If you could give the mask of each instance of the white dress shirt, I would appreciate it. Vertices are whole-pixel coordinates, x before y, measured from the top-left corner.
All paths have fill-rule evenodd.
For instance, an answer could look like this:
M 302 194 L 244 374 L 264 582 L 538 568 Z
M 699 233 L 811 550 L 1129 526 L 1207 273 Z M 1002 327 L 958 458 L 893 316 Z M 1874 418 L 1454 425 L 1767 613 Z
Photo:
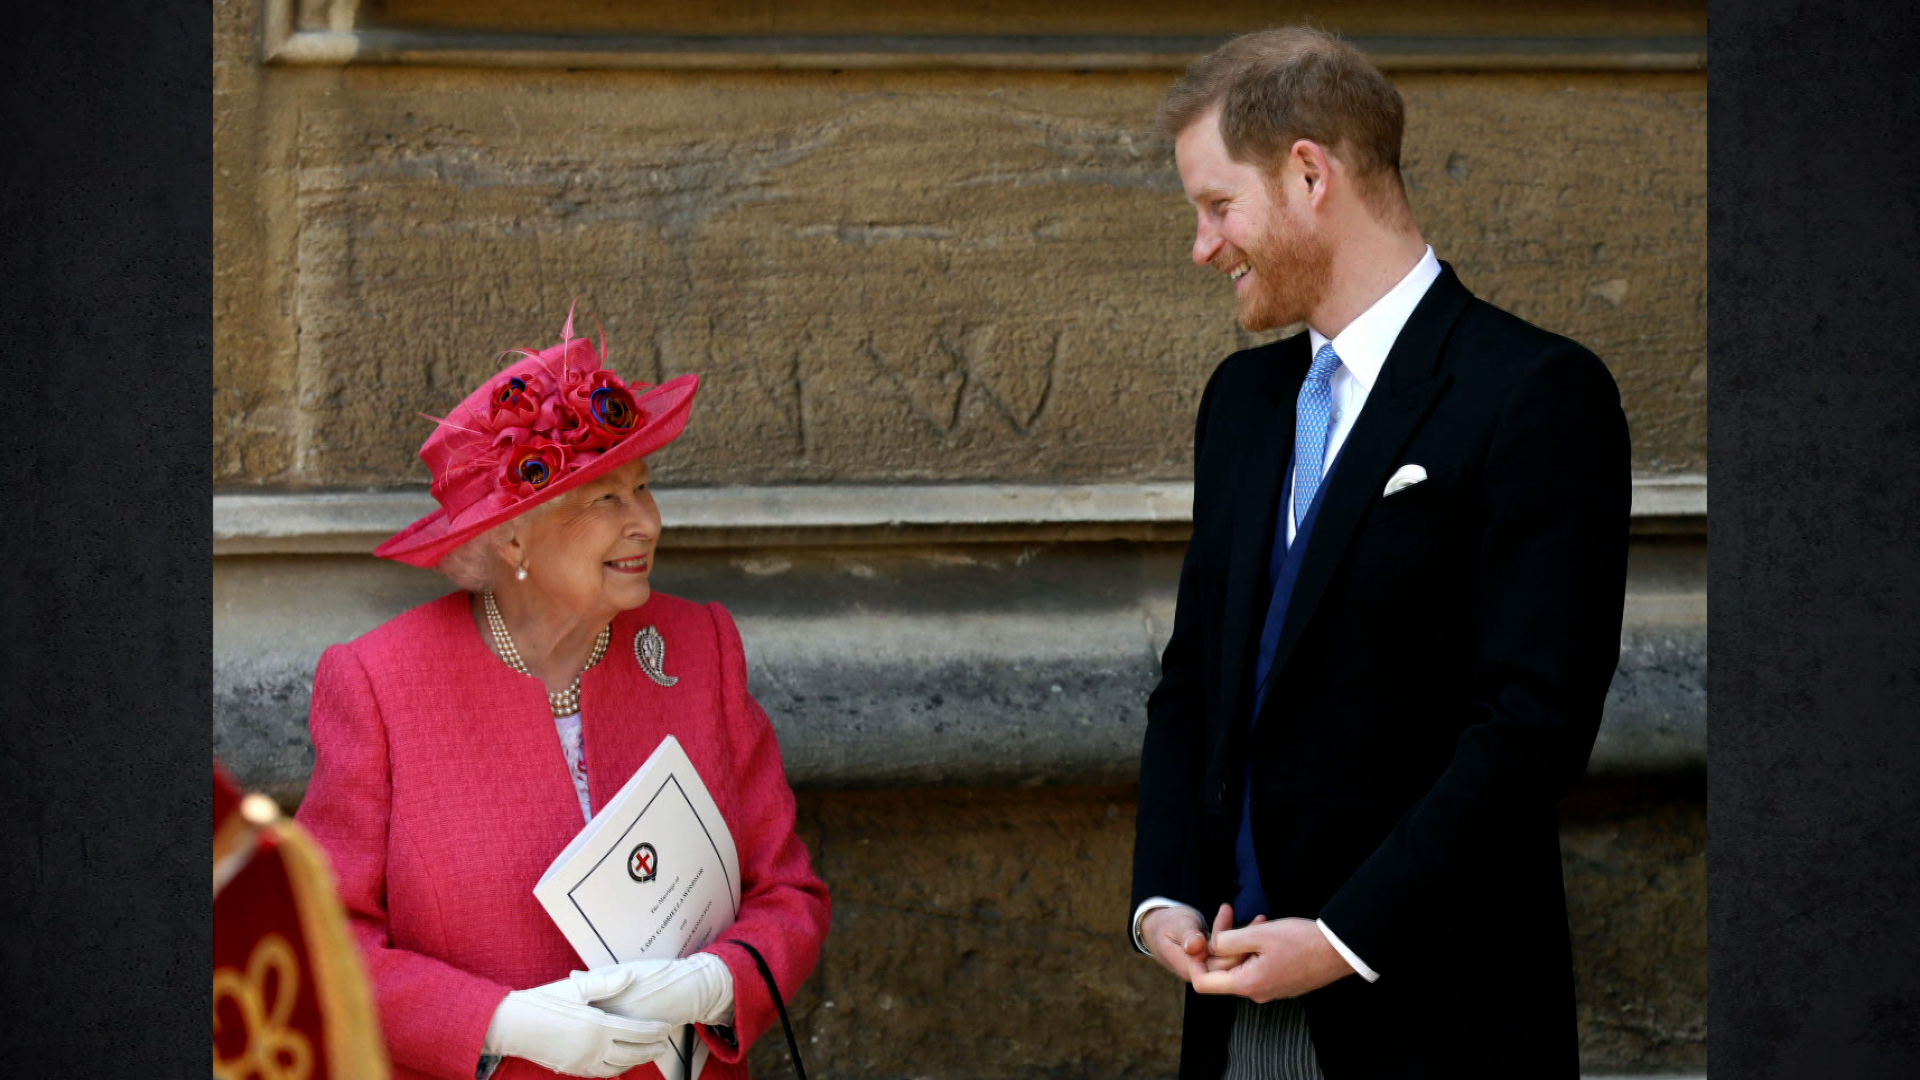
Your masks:
M 1310 356 L 1330 341 L 1342 363 L 1329 381 L 1333 413 L 1323 462 L 1333 462 L 1345 442 L 1403 327 L 1442 269 L 1430 245 L 1409 272 L 1397 284 L 1331 339 L 1309 326 Z M 1151 897 L 1137 907 L 1132 920 L 1133 942 L 1143 952 L 1148 952 L 1140 936 L 1141 921 L 1148 912 L 1164 907 L 1179 907 L 1195 913 L 1207 927 L 1211 921 L 1189 905 L 1164 897 Z M 1380 977 L 1337 937 L 1323 920 L 1315 923 L 1342 958 L 1369 983 Z M 1290 546 L 1297 532 L 1290 472 L 1285 504 L 1287 539 Z
M 1410 315 L 1442 271 L 1430 245 L 1421 258 L 1400 282 L 1331 339 L 1309 326 L 1310 356 L 1330 341 L 1342 364 L 1329 381 L 1333 411 L 1323 462 L 1332 463 L 1344 445 L 1393 346 Z M 1287 538 L 1290 546 L 1297 532 L 1291 478 L 1287 494 Z

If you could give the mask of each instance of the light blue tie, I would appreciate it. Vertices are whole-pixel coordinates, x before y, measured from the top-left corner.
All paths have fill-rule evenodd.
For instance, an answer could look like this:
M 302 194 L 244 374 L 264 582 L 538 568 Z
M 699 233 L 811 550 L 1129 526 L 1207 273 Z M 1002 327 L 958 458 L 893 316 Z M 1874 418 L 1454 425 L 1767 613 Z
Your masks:
M 1330 341 L 1317 351 L 1297 397 L 1294 457 L 1294 522 L 1304 522 L 1323 477 L 1324 460 L 1329 432 L 1334 418 L 1330 382 L 1342 363 Z

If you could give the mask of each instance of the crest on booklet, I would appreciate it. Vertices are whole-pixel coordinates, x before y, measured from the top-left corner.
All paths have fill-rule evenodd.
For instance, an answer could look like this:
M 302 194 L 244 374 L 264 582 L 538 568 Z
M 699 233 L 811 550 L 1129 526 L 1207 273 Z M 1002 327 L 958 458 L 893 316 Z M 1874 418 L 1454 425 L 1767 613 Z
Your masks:
M 654 880 L 658 872 L 658 858 L 656 849 L 652 844 L 643 842 L 635 847 L 630 853 L 627 863 L 628 874 L 637 882 L 644 883 Z

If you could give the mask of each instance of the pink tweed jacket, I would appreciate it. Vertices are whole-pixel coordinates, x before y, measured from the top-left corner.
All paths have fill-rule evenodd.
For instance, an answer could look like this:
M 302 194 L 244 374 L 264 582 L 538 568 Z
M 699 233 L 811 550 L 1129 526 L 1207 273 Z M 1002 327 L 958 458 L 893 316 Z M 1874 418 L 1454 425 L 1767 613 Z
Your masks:
M 531 893 L 537 878 L 584 823 L 543 688 L 505 666 L 488 650 L 470 616 L 468 593 L 458 592 L 408 612 L 353 641 L 327 649 L 316 672 L 310 720 L 317 761 L 298 819 L 328 852 L 372 982 L 396 1080 L 472 1080 L 492 1014 L 507 992 L 559 979 L 583 965 Z M 748 691 L 740 635 L 726 610 L 655 593 L 648 603 L 615 619 L 607 655 L 582 679 L 581 700 L 591 801 L 596 812 L 669 733 L 676 736 L 707 783 L 737 842 L 743 886 L 740 919 L 720 937 L 748 940 L 765 956 L 785 997 L 790 997 L 812 970 L 829 925 L 829 897 L 795 831 L 795 807 L 771 724 Z M 736 1045 L 702 1028 L 713 1054 L 702 1080 L 745 1077 L 744 1051 L 778 1019 L 763 979 L 744 949 L 718 942 L 711 946 L 734 976 Z M 635 634 L 652 624 L 666 641 L 665 671 L 680 681 L 664 688 L 643 673 L 632 650 Z M 527 1061 L 509 1058 L 493 1075 L 498 1080 L 556 1075 Z M 627 1075 L 659 1078 L 658 1068 L 645 1064 Z

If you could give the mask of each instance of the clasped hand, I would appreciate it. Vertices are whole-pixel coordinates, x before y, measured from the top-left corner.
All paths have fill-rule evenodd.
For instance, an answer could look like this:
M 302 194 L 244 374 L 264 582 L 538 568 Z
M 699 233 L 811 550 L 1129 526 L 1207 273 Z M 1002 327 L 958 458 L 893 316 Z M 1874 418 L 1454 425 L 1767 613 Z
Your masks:
M 733 1010 L 732 978 L 724 962 L 712 954 L 698 953 L 684 959 L 631 961 L 591 971 L 574 972 L 569 978 L 509 994 L 498 1008 L 485 1038 L 488 1053 L 520 1057 L 566 1075 L 597 1077 L 615 1076 L 642 1063 L 660 1061 L 675 1052 L 670 1041 L 688 1024 L 723 1024 L 731 1021 Z
M 1231 905 L 1221 905 L 1210 934 L 1198 916 L 1188 909 L 1168 907 L 1151 911 L 1142 922 L 1142 938 L 1157 961 L 1199 993 L 1236 995 L 1260 1002 L 1300 996 L 1354 972 L 1310 918 L 1269 919 L 1259 915 L 1245 927 L 1233 928 Z

